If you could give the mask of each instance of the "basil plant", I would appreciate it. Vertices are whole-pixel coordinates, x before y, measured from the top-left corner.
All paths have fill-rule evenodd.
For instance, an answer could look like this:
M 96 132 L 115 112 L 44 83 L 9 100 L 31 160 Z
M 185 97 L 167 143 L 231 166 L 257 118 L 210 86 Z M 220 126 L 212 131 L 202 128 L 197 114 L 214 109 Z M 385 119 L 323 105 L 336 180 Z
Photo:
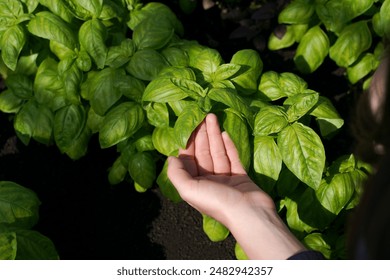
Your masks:
M 181 198 L 167 176 L 167 155 L 177 155 L 179 148 L 185 148 L 192 133 L 210 111 L 218 116 L 222 129 L 228 132 L 238 149 L 241 161 L 251 178 L 274 198 L 285 221 L 298 237 L 310 247 L 320 250 L 329 258 L 341 258 L 344 215 L 357 204 L 360 192 L 360 183 L 370 170 L 351 156 L 344 156 L 332 163 L 327 161 L 323 139 L 330 140 L 342 128 L 344 123 L 329 99 L 310 89 L 303 79 L 292 73 L 263 72 L 263 63 L 258 53 L 249 49 L 239 50 L 226 62 L 217 50 L 201 45 L 195 41 L 181 39 L 184 31 L 181 23 L 170 9 L 163 4 L 155 2 L 143 4 L 135 0 L 38 0 L 0 0 L 0 48 L 1 52 L 0 73 L 5 81 L 6 89 L 0 93 L 0 111 L 12 115 L 16 134 L 27 145 L 32 139 L 47 145 L 56 145 L 61 152 L 76 160 L 88 153 L 88 143 L 93 135 L 97 135 L 101 149 L 114 148 L 119 154 L 108 171 L 108 182 L 113 185 L 128 181 L 138 192 L 144 192 L 157 185 L 162 193 L 173 202 L 180 202 Z M 203 230 L 212 241 L 223 241 L 229 234 L 226 227 L 210 217 L 203 215 Z M 237 243 L 236 252 L 238 258 L 245 258 Z M 317 26 L 315 33 L 322 32 Z
M 278 50 L 291 47 L 296 48 L 294 59 L 295 64 L 299 71 L 306 74 L 311 73 L 318 69 L 328 57 L 335 62 L 338 66 L 346 69 L 346 76 L 351 85 L 363 80 L 363 88 L 367 88 L 373 72 L 378 66 L 383 49 L 383 44 L 381 39 L 390 35 L 388 26 L 390 26 L 390 0 L 364 0 L 360 1 L 350 0 L 293 0 L 279 13 L 278 22 L 285 27 L 285 33 L 280 36 L 273 33 L 269 36 L 268 47 L 272 50 Z

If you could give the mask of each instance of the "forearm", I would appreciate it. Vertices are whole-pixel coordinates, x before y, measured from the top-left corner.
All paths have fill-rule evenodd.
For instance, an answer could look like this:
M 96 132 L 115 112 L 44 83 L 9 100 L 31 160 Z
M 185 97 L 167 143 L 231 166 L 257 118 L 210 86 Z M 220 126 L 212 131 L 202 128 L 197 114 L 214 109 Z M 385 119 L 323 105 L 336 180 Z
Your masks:
M 232 234 L 250 259 L 286 259 L 299 252 L 307 250 L 302 243 L 298 241 L 280 218 L 276 212 L 268 209 L 245 209 L 241 211 L 236 211 L 228 220 L 227 225 Z

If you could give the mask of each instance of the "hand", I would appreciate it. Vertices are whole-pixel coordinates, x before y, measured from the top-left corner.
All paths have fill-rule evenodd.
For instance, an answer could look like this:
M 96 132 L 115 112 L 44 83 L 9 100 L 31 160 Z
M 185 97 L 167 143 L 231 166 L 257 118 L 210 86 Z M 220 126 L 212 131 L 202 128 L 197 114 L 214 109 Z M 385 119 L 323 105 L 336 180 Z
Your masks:
M 277 214 L 273 200 L 250 179 L 240 162 L 238 153 L 232 141 L 226 132 L 221 133 L 216 115 L 209 114 L 192 135 L 185 150 L 180 150 L 178 158 L 168 157 L 168 176 L 183 199 L 200 212 L 210 216 L 227 226 L 246 253 L 251 258 L 282 259 L 287 258 L 297 252 L 305 249 L 287 229 Z

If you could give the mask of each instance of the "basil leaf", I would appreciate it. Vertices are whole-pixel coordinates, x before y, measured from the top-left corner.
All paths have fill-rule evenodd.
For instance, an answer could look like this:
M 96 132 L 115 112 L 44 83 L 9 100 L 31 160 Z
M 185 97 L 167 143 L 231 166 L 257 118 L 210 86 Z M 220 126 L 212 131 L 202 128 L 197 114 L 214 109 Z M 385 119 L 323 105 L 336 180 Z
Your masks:
M 0 260 L 15 260 L 17 251 L 17 245 L 16 236 L 15 232 L 4 232 L 0 233 Z
M 238 261 L 239 260 L 249 260 L 248 256 L 246 254 L 238 243 L 236 241 L 234 252 L 235 250 L 235 255 Z
M 18 97 L 10 90 L 5 90 L 0 93 L 0 111 L 1 111 L 5 113 L 17 113 L 20 109 L 23 103 L 23 99 L 22 99 Z
M 47 107 L 43 105 L 38 104 L 35 100 L 31 100 L 24 105 L 23 106 L 16 116 L 14 123 L 14 127 L 17 134 L 23 143 L 27 145 L 32 137 L 37 141 L 44 144 L 49 144 L 52 139 L 52 131 L 54 116 L 51 110 Z
M 136 46 L 138 50 L 145 49 L 155 49 L 155 50 L 163 48 L 171 39 L 174 33 L 174 28 L 169 20 L 170 19 L 163 15 L 158 17 L 149 17 L 142 21 L 142 24 L 137 25 L 134 29 L 133 34 L 133 39 Z
M 275 106 L 268 106 L 263 108 L 257 113 L 254 126 L 253 135 L 258 136 L 267 136 L 273 134 L 278 133 L 288 125 L 288 117 L 283 107 Z
M 70 105 L 65 107 L 64 107 L 56 112 L 54 120 L 54 138 L 57 145 L 61 152 L 66 152 L 69 147 L 73 145 L 74 141 L 79 138 L 84 129 L 86 123 L 87 117 L 86 111 L 83 106 Z
M 134 156 L 130 158 L 128 169 L 130 175 L 133 180 L 144 189 L 148 189 L 152 187 L 154 182 L 156 178 L 156 165 L 154 160 L 151 154 L 147 152 L 137 152 Z
M 169 179 L 167 175 L 168 162 L 166 160 L 164 164 L 164 165 L 159 175 L 158 176 L 156 181 L 158 185 L 163 196 L 176 203 L 182 201 L 182 200 L 178 192 Z
M 309 0 L 294 0 L 286 6 L 280 13 L 278 17 L 278 22 L 280 23 L 291 24 L 304 24 L 309 23 L 309 22 L 315 11 L 315 6 L 313 5 L 313 1 Z
M 165 127 L 169 126 L 169 112 L 166 104 L 164 103 L 150 103 L 143 108 L 146 110 L 148 120 L 150 124 L 156 127 Z
M 71 23 L 73 18 L 73 14 L 71 12 L 64 3 L 63 1 L 53 0 L 39 0 L 39 3 L 44 6 L 48 8 L 52 13 L 58 16 L 68 23 Z
M 229 236 L 230 232 L 223 224 L 208 216 L 203 214 L 202 216 L 203 220 L 202 225 L 203 225 L 203 229 L 206 234 L 211 241 L 216 242 L 222 241 L 226 239 Z
M 281 37 L 276 35 L 273 31 L 268 40 L 268 49 L 272 50 L 273 51 L 279 50 L 290 47 L 291 46 L 296 42 L 295 37 L 293 26 L 294 25 L 289 25 L 285 26 L 285 30 L 286 29 L 284 33 Z
M 332 134 L 343 126 L 344 121 L 339 115 L 337 111 L 328 98 L 320 96 L 317 104 L 314 109 L 310 114 L 311 115 L 316 117 L 316 120 L 320 128 L 321 135 L 325 137 L 331 136 Z
M 0 43 L 1 55 L 3 60 L 7 67 L 14 71 L 15 71 L 20 53 L 26 42 L 26 36 L 24 28 L 20 25 L 14 25 L 3 32 L 0 37 Z
M 296 121 L 302 117 L 314 107 L 317 103 L 319 98 L 319 94 L 317 92 L 309 90 L 306 90 L 306 92 L 296 95 L 287 98 L 283 104 L 288 106 L 287 112 L 288 120 L 291 123 L 295 121 Z
M 122 182 L 125 178 L 128 171 L 127 167 L 123 165 L 122 160 L 120 155 L 115 161 L 111 167 L 110 167 L 108 175 L 108 180 L 111 186 L 112 185 L 116 185 Z
M 303 239 L 303 243 L 309 248 L 316 251 L 321 252 L 324 256 L 325 258 L 329 259 L 331 258 L 331 254 L 332 252 L 331 247 L 324 239 L 324 237 L 322 233 L 312 233 L 308 235 Z
M 153 132 L 152 137 L 153 144 L 156 150 L 160 153 L 166 156 L 169 156 L 175 154 L 179 149 L 179 147 L 176 141 L 174 128 L 170 127 L 166 126 L 168 127 L 156 127 Z
M 157 77 L 160 71 L 164 68 L 168 66 L 168 65 L 163 56 L 158 52 L 154 50 L 150 49 L 143 49 L 145 50 L 140 50 L 134 53 L 130 60 L 126 68 L 129 73 L 135 77 L 141 80 L 147 81 L 151 81 Z
M 95 133 L 99 131 L 101 127 L 101 125 L 104 119 L 104 116 L 99 115 L 94 111 L 92 107 L 90 107 L 88 111 L 87 121 L 87 125 L 89 129 L 90 129 L 92 133 Z
M 188 55 L 184 51 L 179 48 L 175 47 L 167 47 L 169 48 L 164 48 L 161 52 L 161 53 L 171 66 L 181 66 L 185 67 L 189 65 L 189 59 Z
M 77 18 L 82 20 L 86 20 L 99 17 L 103 7 L 103 0 L 61 0 L 65 2 L 64 3 L 68 8 Z
M 206 93 L 204 89 L 196 82 L 188 79 L 179 78 L 173 77 L 175 78 L 171 78 L 171 82 L 182 90 L 195 100 L 199 99 L 199 97 L 205 97 Z
M 223 129 L 227 132 L 237 148 L 240 160 L 244 168 L 248 171 L 250 167 L 252 159 L 251 146 L 248 129 L 247 125 L 245 121 L 240 115 L 240 113 L 233 109 L 229 108 L 224 110 L 225 114 L 225 118 L 223 122 Z
M 184 149 L 186 148 L 188 140 L 193 132 L 196 128 L 203 120 L 206 116 L 206 113 L 204 112 L 196 105 L 183 112 L 178 118 L 174 126 L 174 129 L 176 141 L 179 146 Z
M 9 226 L 23 228 L 27 229 L 32 227 L 37 223 L 39 216 L 39 207 L 41 203 L 39 199 L 35 193 L 29 189 L 22 186 L 16 183 L 8 181 L 0 181 L 0 195 L 1 199 L 0 204 L 0 226 Z
M 70 58 L 72 58 L 76 56 L 75 52 L 67 47 L 56 41 L 52 40 L 49 43 L 50 51 L 56 55 L 59 59 L 60 60 L 64 60 Z
M 330 47 L 329 54 L 331 58 L 335 61 L 338 66 L 343 67 L 347 67 L 351 65 L 358 59 L 360 55 L 370 47 L 372 42 L 372 37 L 366 21 L 360 21 L 349 25 L 344 28 L 335 43 Z
M 360 80 L 369 74 L 378 67 L 379 62 L 374 55 L 370 53 L 366 53 L 355 62 L 354 64 L 347 68 L 347 76 L 349 81 L 353 84 L 355 84 Z
M 79 33 L 79 40 L 82 48 L 86 50 L 93 59 L 99 69 L 103 69 L 104 67 L 107 55 L 107 48 L 105 44 L 105 41 L 107 37 L 107 29 L 103 23 L 98 19 L 92 19 L 83 23 L 80 28 Z
M 71 28 L 68 23 L 67 23 L 58 16 L 47 11 L 43 11 L 36 14 L 36 16 L 29 21 L 28 28 L 29 32 L 36 36 L 50 40 L 53 40 L 58 42 L 72 50 L 77 47 L 77 40 L 72 29 Z
M 253 157 L 254 171 L 256 172 L 256 176 L 258 180 L 264 184 L 260 185 L 266 189 L 264 190 L 271 190 L 275 184 L 279 177 L 282 167 L 282 157 L 273 136 L 256 136 L 254 140 L 254 152 Z
M 225 63 L 227 64 L 223 64 L 217 67 L 216 71 L 211 75 L 213 81 L 222 81 L 230 78 L 236 74 L 241 68 L 240 65 L 232 64 L 234 63 Z
M 273 101 L 287 96 L 280 86 L 279 79 L 279 74 L 273 71 L 269 71 L 262 74 L 260 81 L 259 86 L 258 88 L 261 94 L 266 97 L 267 100 Z
M 121 81 L 125 76 L 125 71 L 122 69 L 109 68 L 105 68 L 92 77 L 92 81 L 89 86 L 90 96 L 90 102 L 91 106 L 96 113 L 102 116 L 120 99 L 122 95 L 122 91 L 118 89 L 118 85 L 123 82 Z
M 320 183 L 325 164 L 325 151 L 321 140 L 317 134 L 310 128 L 300 123 L 296 122 L 282 130 L 278 135 L 277 144 L 282 155 L 283 161 L 288 168 L 292 172 L 303 182 L 313 189 L 317 189 Z
M 217 69 L 223 62 L 223 60 L 220 54 L 217 50 L 216 50 L 208 48 L 202 50 L 194 57 L 190 55 L 190 66 L 200 70 L 200 71 L 208 73 L 213 73 L 218 70 Z
M 257 51 L 251 50 L 241 50 L 235 53 L 232 58 L 231 61 L 232 64 L 240 65 L 241 66 L 239 70 L 236 74 L 231 80 L 236 87 L 239 93 L 245 95 L 249 95 L 257 91 L 258 83 L 259 78 L 263 69 L 263 63 Z
M 118 68 L 124 65 L 128 62 L 135 51 L 135 47 L 133 41 L 134 40 L 128 39 L 124 39 L 119 46 L 113 46 L 108 49 L 108 51 L 107 58 L 105 63 L 109 66 L 114 68 Z
M 105 117 L 99 132 L 99 140 L 101 148 L 107 148 L 112 146 L 128 138 L 134 134 L 142 125 L 144 121 L 144 113 L 142 109 L 138 104 L 131 102 L 124 102 L 110 110 Z
M 1 1 L 0 2 L 0 21 L 1 25 L 0 27 L 0 31 L 8 29 L 8 28 L 13 26 L 17 23 L 16 20 L 21 16 L 24 14 L 23 7 L 22 3 L 20 1 L 16 0 L 3 0 Z
M 287 223 L 289 228 L 296 231 L 301 232 L 305 232 L 309 233 L 315 230 L 316 228 L 310 225 L 303 220 L 298 213 L 298 206 L 299 204 L 299 208 L 302 204 L 303 203 L 298 203 L 291 199 L 287 197 L 286 196 L 283 202 L 286 207 L 287 211 L 286 216 Z M 310 188 L 307 189 L 311 190 Z
M 279 78 L 279 82 L 281 90 L 287 95 L 285 96 L 291 96 L 303 93 L 306 91 L 308 86 L 305 80 L 294 74 L 289 72 L 285 72 L 280 74 Z
M 319 26 L 315 26 L 308 30 L 306 34 L 302 38 L 297 48 L 296 53 L 294 57 L 294 61 L 299 70 L 304 73 L 311 73 L 315 71 L 323 62 L 326 57 L 327 57 L 330 43 L 327 35 Z
M 7 88 L 11 90 L 16 96 L 22 99 L 30 99 L 33 95 L 33 83 L 28 76 L 21 74 L 14 74 L 9 76 L 8 76 L 6 80 L 5 81 Z
M 17 246 L 17 251 L 16 260 L 58 260 L 59 257 L 54 245 L 50 239 L 36 231 L 30 230 L 16 230 Z
M 146 87 L 142 100 L 145 101 L 158 102 L 163 103 L 180 100 L 188 97 L 188 94 L 180 88 L 173 84 L 170 78 L 158 78 L 151 81 Z

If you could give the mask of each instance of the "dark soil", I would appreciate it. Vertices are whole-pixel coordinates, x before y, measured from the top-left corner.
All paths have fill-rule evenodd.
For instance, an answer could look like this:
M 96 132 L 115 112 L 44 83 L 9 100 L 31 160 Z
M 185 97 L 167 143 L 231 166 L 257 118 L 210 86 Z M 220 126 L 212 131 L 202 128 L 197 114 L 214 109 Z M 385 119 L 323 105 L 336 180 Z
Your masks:
M 50 238 L 56 246 L 61 259 L 234 259 L 234 240 L 231 236 L 223 242 L 215 243 L 208 240 L 202 229 L 201 215 L 185 203 L 174 204 L 162 196 L 157 188 L 142 194 L 136 192 L 130 184 L 125 183 L 115 186 L 110 186 L 107 180 L 107 170 L 118 155 L 113 149 L 101 150 L 96 138 L 92 138 L 88 154 L 80 160 L 72 161 L 66 155 L 62 155 L 55 146 L 47 147 L 33 141 L 27 146 L 23 145 L 15 135 L 11 120 L 4 114 L 0 114 L 0 180 L 14 181 L 35 191 L 41 200 L 40 219 L 35 229 Z M 280 72 L 294 70 L 294 66 L 289 59 L 293 54 L 291 50 L 271 53 L 265 49 L 267 37 L 277 26 L 276 16 L 278 10 L 288 1 L 272 1 L 261 9 L 248 9 L 250 1 L 241 1 L 241 7 L 225 4 L 205 10 L 200 5 L 190 16 L 181 12 L 176 2 L 167 1 L 184 24 L 187 38 L 217 49 L 228 62 L 237 50 L 248 48 L 258 49 L 264 63 L 264 70 L 272 70 Z M 348 94 L 350 90 L 340 70 L 333 65 L 323 65 L 314 75 L 303 77 L 309 84 L 309 88 L 316 90 L 332 99 L 337 109 L 347 121 L 350 113 L 351 95 Z M 347 132 L 331 141 L 336 155 L 338 147 L 344 149 L 349 146 L 350 137 Z

